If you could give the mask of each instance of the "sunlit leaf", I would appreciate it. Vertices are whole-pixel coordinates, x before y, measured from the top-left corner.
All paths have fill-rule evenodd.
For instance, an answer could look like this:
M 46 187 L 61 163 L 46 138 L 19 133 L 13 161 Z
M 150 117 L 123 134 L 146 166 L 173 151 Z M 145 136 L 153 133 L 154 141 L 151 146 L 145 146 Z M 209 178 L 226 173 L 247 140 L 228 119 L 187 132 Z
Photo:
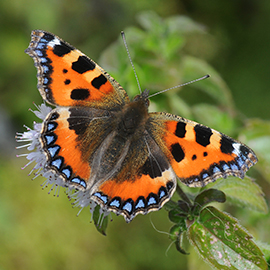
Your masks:
M 188 230 L 188 236 L 191 243 L 198 251 L 202 258 L 206 261 L 213 267 L 217 269 L 237 269 L 241 270 L 246 269 L 250 270 L 255 269 L 257 270 L 262 269 L 266 270 L 268 267 L 261 251 L 252 239 L 252 238 L 239 224 L 237 220 L 213 207 L 207 207 L 201 211 L 199 219 L 190 226 Z
M 261 187 L 258 185 L 251 179 L 247 177 L 243 179 L 232 177 L 228 177 L 227 179 L 221 180 L 209 185 L 226 193 L 227 201 L 237 205 L 263 213 L 267 213 L 268 209 Z
M 201 59 L 185 55 L 182 60 L 183 69 L 185 81 L 190 81 L 195 78 L 199 78 L 206 74 L 210 74 L 210 78 L 196 83 L 192 86 L 203 91 L 219 103 L 223 105 L 227 108 L 231 108 L 232 110 L 233 104 L 231 94 L 228 87 L 225 82 L 215 70 L 205 61 Z
M 263 253 L 268 264 L 269 266 L 270 264 L 270 245 L 266 243 L 258 242 L 257 243 L 257 244 Z
M 259 161 L 256 167 L 269 183 L 270 181 L 270 121 L 263 120 L 257 119 L 251 119 L 246 121 L 246 124 L 244 128 L 242 128 L 239 137 L 241 141 L 247 142 L 249 146 L 253 149 L 258 157 Z

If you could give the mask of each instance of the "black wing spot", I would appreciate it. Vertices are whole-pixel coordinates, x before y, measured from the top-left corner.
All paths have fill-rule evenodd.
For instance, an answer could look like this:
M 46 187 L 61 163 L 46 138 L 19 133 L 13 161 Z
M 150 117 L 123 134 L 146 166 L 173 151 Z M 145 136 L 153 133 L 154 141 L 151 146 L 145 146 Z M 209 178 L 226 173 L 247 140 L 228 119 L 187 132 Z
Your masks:
M 66 79 L 64 82 L 65 85 L 68 85 L 72 82 L 68 79 Z
M 197 158 L 198 157 L 194 154 L 192 157 L 192 160 L 196 160 Z
M 91 119 L 87 111 L 79 110 L 75 109 L 77 108 L 75 107 L 69 109 L 70 115 L 68 119 L 67 120 L 69 124 L 69 128 L 70 130 L 74 130 L 77 135 L 84 134 L 86 131 L 88 126 L 91 121 Z
M 60 113 L 54 112 L 51 116 L 50 120 L 57 120 L 55 119 L 59 118 L 60 115 L 58 114 Z
M 65 43 L 64 44 L 61 40 L 60 44 L 61 43 L 60 45 L 55 45 L 53 49 L 53 53 L 58 56 L 61 57 L 62 57 L 67 54 L 71 52 L 74 48 L 71 46 Z
M 147 175 L 148 175 L 153 179 L 157 177 L 161 177 L 162 175 L 162 173 L 157 163 L 155 162 L 151 162 L 151 161 L 148 156 L 148 158 L 142 168 L 142 174 Z
M 102 74 L 101 75 L 93 79 L 91 83 L 93 86 L 94 87 L 97 89 L 98 89 L 107 82 L 107 81 L 106 77 Z
M 72 98 L 70 99 L 77 100 L 83 100 L 87 99 L 90 95 L 89 89 L 86 89 L 80 88 L 78 89 L 73 89 L 70 96 Z
M 93 70 L 95 69 L 96 65 L 96 64 L 87 57 L 85 56 L 79 56 L 78 60 L 72 63 L 72 69 L 77 72 L 81 74 L 82 74 L 88 71 Z
M 176 136 L 180 138 L 184 138 L 186 133 L 186 123 L 182 122 L 178 122 L 176 127 L 175 134 Z
M 51 34 L 49 33 L 44 33 L 43 37 L 42 38 L 46 40 L 48 42 L 52 41 L 55 37 Z
M 166 187 L 168 190 L 169 191 L 174 187 L 174 183 L 171 181 L 169 181 L 166 185 Z
M 163 156 L 155 152 L 154 157 L 149 156 L 144 164 L 141 169 L 141 173 L 145 175 L 148 175 L 153 179 L 157 177 L 161 177 L 163 172 L 169 169 L 169 167 L 168 163 L 164 158 Z
M 220 149 L 223 153 L 228 154 L 232 153 L 234 149 L 233 144 L 235 142 L 234 140 L 223 135 L 222 136 L 220 143 Z
M 210 139 L 212 135 L 213 134 L 211 129 L 207 127 L 197 124 L 194 128 L 195 133 L 196 137 L 196 142 L 201 145 L 205 147 L 210 144 Z
M 245 157 L 246 155 L 247 157 L 250 152 L 250 150 L 248 149 L 249 148 L 244 145 L 241 145 L 240 148 L 240 152 L 244 153 Z
M 175 160 L 178 162 L 182 161 L 185 157 L 185 154 L 182 148 L 179 143 L 175 143 L 177 144 L 173 144 L 171 147 L 171 152 Z

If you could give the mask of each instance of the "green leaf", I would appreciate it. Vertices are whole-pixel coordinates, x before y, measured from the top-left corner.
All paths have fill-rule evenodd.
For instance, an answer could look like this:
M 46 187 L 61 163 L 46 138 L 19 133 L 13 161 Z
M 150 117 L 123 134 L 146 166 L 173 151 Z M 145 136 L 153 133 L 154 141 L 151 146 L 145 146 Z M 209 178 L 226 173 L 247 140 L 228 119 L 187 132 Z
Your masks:
M 252 179 L 246 176 L 244 179 L 241 179 L 233 177 L 229 177 L 224 180 L 222 179 L 211 184 L 207 186 L 210 187 L 215 188 L 223 191 L 226 195 L 227 201 L 240 206 L 249 208 L 249 209 L 257 211 L 261 213 L 267 213 L 268 209 L 261 187 L 256 184 Z
M 162 48 L 163 50 L 165 61 L 168 61 L 174 57 L 178 50 L 179 50 L 183 47 L 185 43 L 185 39 L 184 38 L 180 36 L 180 37 L 175 35 L 171 35 L 166 39 L 164 40 Z
M 224 203 L 226 200 L 226 196 L 222 191 L 215 189 L 208 189 L 201 192 L 201 193 L 197 195 L 194 201 L 194 207 L 193 211 L 194 215 L 199 215 L 200 210 L 205 206 L 210 203 L 215 202 Z
M 166 210 L 169 211 L 176 209 L 178 206 L 177 202 L 173 201 L 174 200 L 170 200 L 162 207 Z
M 186 16 L 172 16 L 165 20 L 170 32 L 175 33 L 204 33 L 205 31 L 205 26 L 194 21 L 190 18 Z
M 163 207 L 166 211 L 170 211 L 176 209 L 178 207 L 178 203 L 172 200 L 169 200 Z
M 171 111 L 172 114 L 177 114 L 182 116 L 183 117 L 190 119 L 192 116 L 191 110 L 188 104 L 181 98 L 172 91 L 171 90 L 171 94 L 169 90 L 169 93 L 167 93 L 167 96 L 169 100 L 169 104 L 170 104 L 172 110 Z
M 234 109 L 233 108 L 233 102 L 232 97 L 230 91 L 225 82 L 220 76 L 206 61 L 190 56 L 185 55 L 182 59 L 183 73 L 183 81 L 190 81 L 203 76 L 203 75 L 210 74 L 210 78 L 202 81 L 197 82 L 192 85 L 195 88 L 199 89 L 207 94 L 217 102 L 230 110 Z
M 163 32 L 163 31 L 165 27 L 164 22 L 161 18 L 161 17 L 156 14 L 155 12 L 149 11 L 145 11 L 140 13 L 139 14 L 137 17 L 138 22 L 146 29 L 149 31 L 157 33 Z
M 240 140 L 248 144 L 255 152 L 258 157 L 259 161 L 255 168 L 263 175 L 268 182 L 270 182 L 270 125 L 270 121 L 256 119 L 246 120 L 246 125 L 241 131 L 239 137 Z
M 257 155 L 260 162 L 258 163 L 256 167 L 269 183 L 270 181 L 270 136 L 268 135 L 264 135 L 266 136 L 261 136 L 259 137 L 249 141 L 249 146 L 252 147 Z
M 240 136 L 244 137 L 248 141 L 259 137 L 263 137 L 270 134 L 270 121 L 263 120 L 259 119 L 249 119 L 246 121 L 246 125 L 245 127 L 240 134 Z
M 174 225 L 170 230 L 170 239 L 175 242 L 176 248 L 180 253 L 187 255 L 188 253 L 182 248 L 183 232 L 186 231 L 186 226 L 184 220 L 183 220 L 182 224 Z
M 263 253 L 268 264 L 269 266 L 270 262 L 270 245 L 266 243 L 258 242 L 257 243 L 259 247 Z
M 100 207 L 98 206 L 96 206 L 93 213 L 93 217 L 94 223 L 98 232 L 99 232 L 105 236 L 106 236 L 106 231 L 108 224 L 108 216 L 104 216 L 104 213 L 100 213 Z
M 177 206 L 173 209 L 169 211 L 169 219 L 174 223 L 181 224 L 183 220 L 185 220 L 190 210 L 190 208 L 187 202 L 180 200 L 179 202 L 178 200 Z
M 198 251 L 202 258 L 214 268 L 219 269 L 237 269 L 241 270 L 246 269 L 250 270 L 253 269 L 262 269 L 266 270 L 268 267 L 261 251 L 255 243 L 251 240 L 252 238 L 239 224 L 236 219 L 220 211 L 213 207 L 207 207 L 201 211 L 199 219 L 192 224 L 188 229 L 188 236 L 191 243 Z

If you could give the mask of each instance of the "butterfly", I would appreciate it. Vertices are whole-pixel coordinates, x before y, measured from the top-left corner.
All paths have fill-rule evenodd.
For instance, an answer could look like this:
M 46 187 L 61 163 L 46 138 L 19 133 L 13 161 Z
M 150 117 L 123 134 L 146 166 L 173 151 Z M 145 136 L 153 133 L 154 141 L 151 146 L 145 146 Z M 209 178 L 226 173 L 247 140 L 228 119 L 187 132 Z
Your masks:
M 176 188 L 177 180 L 190 187 L 201 187 L 220 178 L 225 178 L 230 175 L 243 178 L 247 170 L 257 162 L 256 155 L 249 147 L 213 129 L 181 117 L 164 112 L 148 112 L 149 102 L 149 91 L 145 90 L 131 101 L 122 86 L 94 61 L 72 46 L 55 35 L 45 31 L 36 30 L 31 33 L 31 42 L 26 51 L 33 59 L 37 69 L 38 89 L 43 99 L 49 104 L 55 107 L 46 117 L 43 121 L 39 137 L 40 148 L 45 157 L 44 171 L 62 180 L 66 187 L 80 191 L 84 197 L 95 202 L 105 211 L 110 211 L 123 216 L 128 223 L 139 213 L 146 214 L 151 211 L 158 210 L 170 199 Z

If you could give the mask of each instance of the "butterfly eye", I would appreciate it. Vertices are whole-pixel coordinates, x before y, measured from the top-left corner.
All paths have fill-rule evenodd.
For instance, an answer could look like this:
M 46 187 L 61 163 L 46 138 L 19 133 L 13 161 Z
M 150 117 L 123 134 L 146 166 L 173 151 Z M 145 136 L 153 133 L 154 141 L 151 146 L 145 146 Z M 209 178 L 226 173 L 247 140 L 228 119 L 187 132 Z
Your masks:
M 145 102 L 145 106 L 148 107 L 149 107 L 150 102 L 149 99 L 146 99 Z

